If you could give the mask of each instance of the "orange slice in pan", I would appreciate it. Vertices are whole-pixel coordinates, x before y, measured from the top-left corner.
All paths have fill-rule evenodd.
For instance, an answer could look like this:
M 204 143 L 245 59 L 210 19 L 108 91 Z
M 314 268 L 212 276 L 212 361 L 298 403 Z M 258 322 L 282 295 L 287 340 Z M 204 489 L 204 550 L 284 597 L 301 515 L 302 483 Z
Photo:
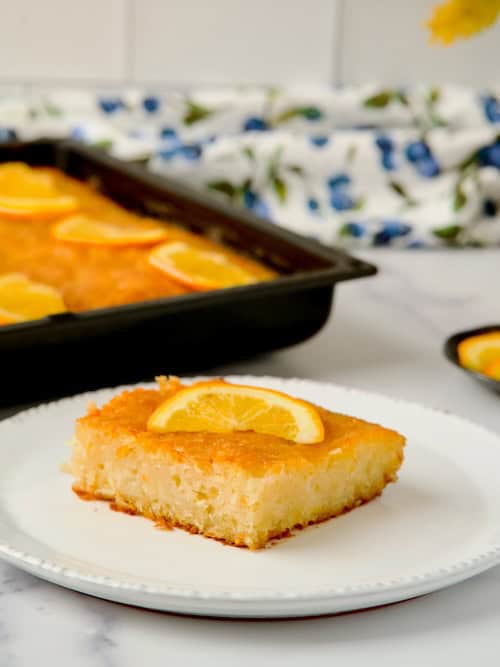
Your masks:
M 29 320 L 36 319 L 60 312 L 64 312 L 66 308 L 60 292 L 53 287 L 31 281 L 25 275 L 14 273 L 0 276 L 0 324 L 4 325 Z
M 22 321 L 19 317 L 12 313 L 4 309 L 0 308 L 0 326 L 4 325 L 13 324 Z
M 500 358 L 495 361 L 483 369 L 483 374 L 495 380 L 500 381 Z
M 208 290 L 248 284 L 258 281 L 256 277 L 230 259 L 229 257 L 222 253 L 200 249 L 182 241 L 177 241 L 160 245 L 151 251 L 149 260 L 152 265 L 165 273 L 171 278 L 183 285 L 194 290 Z
M 458 345 L 458 356 L 461 365 L 469 369 L 477 371 L 481 371 L 500 358 L 500 330 L 469 337 L 462 341 Z
M 149 220 L 145 220 L 132 224 L 115 222 L 96 219 L 85 215 L 78 214 L 66 218 L 52 226 L 52 234 L 57 240 L 74 243 L 96 245 L 124 246 L 139 245 L 150 245 L 164 241 L 168 234 L 164 226 Z
M 273 390 L 227 383 L 221 380 L 200 382 L 178 392 L 166 400 L 154 411 L 148 422 L 148 429 L 157 432 L 205 432 L 224 433 L 238 431 L 250 431 L 280 437 L 297 443 L 312 444 L 324 440 L 324 427 L 319 414 L 315 407 L 303 401 Z
M 45 219 L 62 215 L 66 215 L 78 209 L 78 202 L 74 197 L 60 193 L 57 189 L 50 174 L 34 169 L 23 163 L 14 162 L 0 165 L 0 216 L 8 217 L 16 219 Z

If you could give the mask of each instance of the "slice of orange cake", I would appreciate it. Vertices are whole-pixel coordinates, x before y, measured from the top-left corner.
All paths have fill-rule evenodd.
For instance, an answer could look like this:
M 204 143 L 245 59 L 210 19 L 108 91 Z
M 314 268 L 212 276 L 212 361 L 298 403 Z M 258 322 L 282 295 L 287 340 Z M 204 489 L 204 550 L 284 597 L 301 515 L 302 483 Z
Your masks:
M 404 437 L 394 431 L 351 417 L 335 413 L 272 390 L 235 385 L 218 380 L 183 386 L 177 378 L 159 378 L 159 389 L 137 389 L 121 393 L 101 408 L 91 405 L 86 416 L 77 420 L 70 470 L 75 478 L 73 490 L 83 498 L 110 500 L 114 509 L 145 516 L 167 527 L 179 527 L 235 545 L 258 549 L 271 539 L 288 534 L 291 530 L 341 514 L 379 495 L 388 483 L 395 480 L 403 459 Z

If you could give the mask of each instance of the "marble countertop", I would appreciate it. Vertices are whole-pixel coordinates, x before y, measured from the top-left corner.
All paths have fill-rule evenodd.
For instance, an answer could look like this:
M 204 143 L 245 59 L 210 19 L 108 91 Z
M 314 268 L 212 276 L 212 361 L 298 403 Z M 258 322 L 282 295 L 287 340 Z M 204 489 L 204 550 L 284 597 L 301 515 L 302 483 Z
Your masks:
M 9 566 L 0 563 L 0 667 L 55 664 L 70 667 L 135 667 L 139 665 L 207 665 L 244 667 L 257 664 L 330 666 L 336 664 L 364 667 L 367 663 L 389 667 L 452 664 L 456 667 L 498 661 L 500 639 L 500 567 L 444 591 L 388 607 L 339 616 L 290 621 L 224 621 L 175 616 L 113 604 L 59 588 L 36 579 Z M 394 250 L 365 253 L 365 257 L 380 266 L 377 277 L 338 286 L 333 316 L 320 334 L 300 346 L 221 369 L 216 373 L 237 372 L 323 379 L 412 400 L 460 414 L 500 433 L 500 398 L 487 392 L 446 361 L 440 352 L 445 338 L 454 331 L 500 321 L 499 279 L 500 275 L 500 251 L 399 252 Z

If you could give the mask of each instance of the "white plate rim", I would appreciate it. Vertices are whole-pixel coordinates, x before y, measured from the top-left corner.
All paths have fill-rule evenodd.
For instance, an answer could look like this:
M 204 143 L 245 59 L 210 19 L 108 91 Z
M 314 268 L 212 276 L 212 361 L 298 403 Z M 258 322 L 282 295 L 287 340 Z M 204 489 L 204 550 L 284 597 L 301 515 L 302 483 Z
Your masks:
M 317 613 L 333 613 L 392 603 L 444 588 L 476 575 L 500 563 L 500 532 L 498 539 L 472 558 L 463 560 L 410 577 L 397 577 L 371 583 L 327 588 L 307 592 L 293 591 L 259 591 L 207 590 L 166 585 L 135 583 L 120 578 L 104 575 L 96 576 L 76 568 L 68 568 L 19 549 L 13 543 L 0 538 L 0 559 L 41 578 L 71 589 L 108 599 L 152 608 L 198 614 L 203 612 L 196 608 L 190 610 L 189 604 L 201 604 L 246 603 L 263 604 L 275 602 L 291 605 L 286 613 L 262 607 L 258 613 L 249 607 L 246 613 L 235 613 L 240 616 L 296 616 L 295 604 L 317 603 Z M 339 385 L 335 383 L 295 378 L 282 378 L 274 376 L 232 375 L 225 378 L 232 382 L 269 384 L 276 382 L 305 387 L 312 385 L 344 391 L 354 396 L 382 398 L 407 407 L 435 414 L 460 424 L 466 424 L 484 433 L 485 437 L 497 439 L 500 447 L 500 436 L 471 420 L 431 407 L 378 393 Z M 0 433 L 44 411 L 71 403 L 75 400 L 95 400 L 100 394 L 156 385 L 151 383 L 138 383 L 103 388 L 74 395 L 27 409 L 0 422 Z M 216 608 L 215 615 L 234 615 L 234 611 Z M 203 376 L 182 379 L 188 382 L 207 378 Z

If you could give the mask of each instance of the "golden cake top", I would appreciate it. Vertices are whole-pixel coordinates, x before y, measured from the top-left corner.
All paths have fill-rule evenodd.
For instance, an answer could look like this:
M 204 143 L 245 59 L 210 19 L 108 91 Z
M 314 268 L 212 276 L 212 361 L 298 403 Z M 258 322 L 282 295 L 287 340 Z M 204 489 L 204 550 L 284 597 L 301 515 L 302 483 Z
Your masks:
M 25 165 L 10 164 L 10 171 L 21 172 L 23 182 L 47 183 L 60 196 L 37 203 L 39 214 L 29 205 L 14 221 L 2 203 L 2 196 L 7 190 L 0 171 L 0 275 L 22 273 L 30 280 L 60 290 L 67 310 L 75 312 L 179 295 L 192 291 L 193 287 L 174 279 L 172 272 L 161 270 L 150 262 L 150 253 L 155 246 L 139 244 L 144 233 L 148 242 L 150 229 L 159 229 L 158 222 L 127 210 L 86 183 L 77 180 L 56 169 L 45 167 L 31 168 Z M 163 244 L 165 234 L 170 242 L 180 242 L 193 248 L 224 256 L 230 265 L 236 265 L 262 281 L 276 277 L 276 273 L 262 264 L 212 240 L 190 232 L 173 223 L 161 221 L 162 232 L 155 240 Z M 77 214 L 70 208 L 61 210 L 62 203 L 77 202 Z M 27 183 L 28 192 L 33 192 L 34 184 Z M 47 217 L 47 209 L 52 211 L 51 217 Z M 2 165 L 4 175 L 8 165 Z M 85 243 L 93 238 L 93 244 Z M 103 243 L 96 242 L 100 236 Z M 63 217 L 71 213 L 71 218 Z M 135 245 L 127 245 L 132 240 Z
M 323 462 L 330 456 L 354 457 L 357 443 L 368 441 L 390 446 L 396 441 L 401 443 L 405 439 L 394 431 L 349 416 L 333 413 L 322 408 L 317 408 L 324 427 L 324 440 L 314 444 L 298 444 L 275 436 L 252 432 L 235 431 L 230 433 L 186 432 L 155 433 L 147 430 L 148 419 L 163 401 L 183 387 L 178 378 L 160 378 L 159 389 L 136 389 L 122 392 L 101 408 L 91 405 L 88 414 L 77 421 L 77 438 L 90 446 L 96 437 L 114 447 L 118 442 L 117 455 L 124 456 L 136 447 L 159 456 L 168 455 L 178 461 L 186 460 L 204 469 L 210 469 L 219 464 L 230 464 L 256 475 L 276 470 L 308 469 Z

